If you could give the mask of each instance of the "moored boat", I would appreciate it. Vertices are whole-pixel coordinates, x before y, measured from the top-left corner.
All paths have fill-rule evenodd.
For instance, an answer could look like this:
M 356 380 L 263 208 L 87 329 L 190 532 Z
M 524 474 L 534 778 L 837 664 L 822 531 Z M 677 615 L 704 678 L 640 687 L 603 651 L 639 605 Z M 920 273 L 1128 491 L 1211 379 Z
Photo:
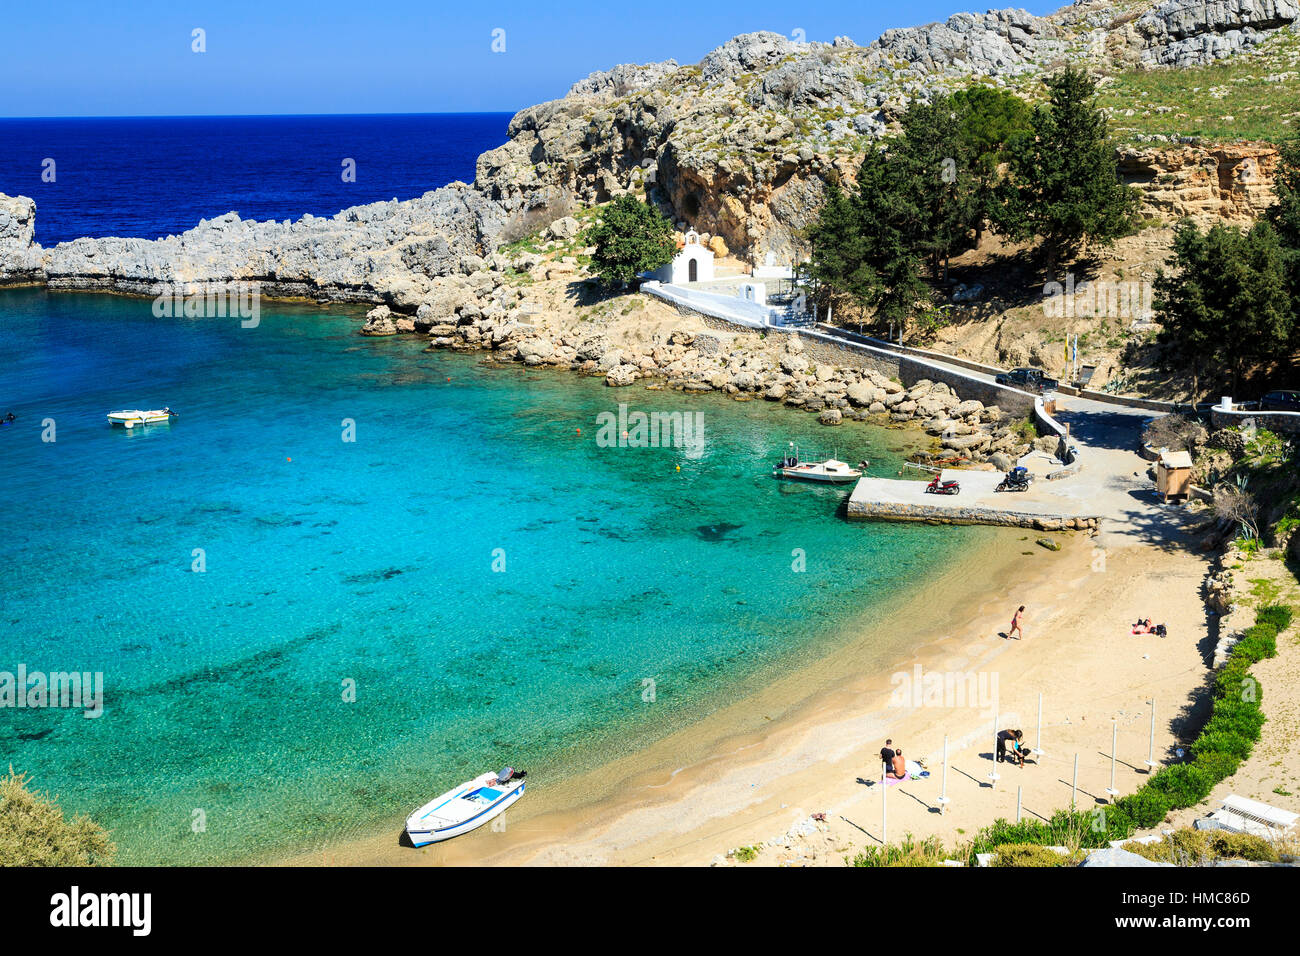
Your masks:
M 774 477 L 786 477 L 828 483 L 846 483 L 862 478 L 862 471 L 834 458 L 824 460 L 804 462 L 799 459 L 797 447 L 793 452 L 781 460 L 775 467 L 773 473 Z
M 158 424 L 168 422 L 176 415 L 168 407 L 158 410 L 123 410 L 110 412 L 106 417 L 110 425 L 132 428 L 138 425 Z
M 416 848 L 439 842 L 470 832 L 495 818 L 520 799 L 525 791 L 525 772 L 507 767 L 498 773 L 488 772 L 462 784 L 433 799 L 409 815 L 406 821 L 406 832 Z

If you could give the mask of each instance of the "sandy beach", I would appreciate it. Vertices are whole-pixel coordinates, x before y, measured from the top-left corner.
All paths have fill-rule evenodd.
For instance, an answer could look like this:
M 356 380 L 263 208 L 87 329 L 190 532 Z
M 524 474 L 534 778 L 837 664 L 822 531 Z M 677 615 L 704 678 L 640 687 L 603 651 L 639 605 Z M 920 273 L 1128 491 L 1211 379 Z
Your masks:
M 1024 816 L 1047 817 L 1070 803 L 1074 758 L 1078 755 L 1078 806 L 1102 805 L 1110 785 L 1112 721 L 1119 731 L 1114 789 L 1128 794 L 1145 780 L 1152 697 L 1156 703 L 1154 759 L 1165 758 L 1208 670 L 1209 626 L 1200 591 L 1208 559 L 1181 543 L 1062 533 L 1060 553 L 1045 551 L 1028 532 L 1001 531 L 937 588 L 915 596 L 888 625 L 908 648 L 882 664 L 879 633 L 865 633 L 830 655 L 632 756 L 552 785 L 539 779 L 501 828 L 418 851 L 399 845 L 400 814 L 388 832 L 276 860 L 281 863 L 352 865 L 703 865 L 725 861 L 729 849 L 770 841 L 752 865 L 839 865 L 863 847 L 883 842 L 879 750 L 888 736 L 912 759 L 923 758 L 932 775 L 887 787 L 888 841 L 935 834 L 951 845 L 999 817 L 1015 818 L 1018 787 Z M 1029 744 L 1047 751 L 1024 769 L 997 763 L 1000 779 L 990 786 L 996 714 L 998 728 L 1021 727 Z M 1168 624 L 1169 638 L 1130 635 L 1130 623 L 1141 615 Z M 938 813 L 944 734 L 949 737 L 948 810 Z M 1018 603 L 1028 605 L 1024 640 L 1003 637 Z M 784 845 L 783 835 L 818 811 L 827 822 Z M 950 677 L 946 695 L 918 690 L 935 675 Z M 1043 699 L 1042 738 L 1037 740 L 1038 695 Z M 975 692 L 962 699 L 953 680 Z

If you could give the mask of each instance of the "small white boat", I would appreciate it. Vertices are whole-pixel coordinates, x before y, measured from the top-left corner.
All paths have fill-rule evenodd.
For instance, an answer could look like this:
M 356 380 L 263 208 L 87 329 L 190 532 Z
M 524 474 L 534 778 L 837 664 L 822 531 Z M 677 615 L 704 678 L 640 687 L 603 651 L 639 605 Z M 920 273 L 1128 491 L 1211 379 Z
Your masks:
M 168 422 L 176 415 L 168 407 L 160 410 L 124 410 L 111 412 L 106 416 L 110 425 L 132 428 L 138 425 L 158 424 Z
M 806 462 L 800 461 L 796 447 L 794 452 L 781 460 L 775 468 L 773 473 L 775 477 L 787 477 L 829 483 L 847 483 L 861 478 L 863 473 L 860 469 L 854 468 L 843 462 L 833 458 L 822 461 Z
M 489 772 L 462 784 L 432 800 L 408 816 L 405 830 L 416 848 L 453 838 L 478 828 L 498 816 L 522 797 L 525 789 L 524 772 L 506 768 L 499 773 Z

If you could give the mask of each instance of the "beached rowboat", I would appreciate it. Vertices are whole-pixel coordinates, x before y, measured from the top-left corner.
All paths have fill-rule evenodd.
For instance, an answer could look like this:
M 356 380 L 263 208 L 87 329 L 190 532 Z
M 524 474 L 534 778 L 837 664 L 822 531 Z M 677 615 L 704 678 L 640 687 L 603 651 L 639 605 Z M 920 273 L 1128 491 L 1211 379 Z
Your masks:
M 160 410 L 124 410 L 111 412 L 106 416 L 110 425 L 132 428 L 138 425 L 156 424 L 167 422 L 175 415 L 168 407 Z
M 522 797 L 525 789 L 524 772 L 506 768 L 499 773 L 489 772 L 460 785 L 432 800 L 408 816 L 406 823 L 406 831 L 415 847 L 421 847 L 467 833 L 489 822 Z

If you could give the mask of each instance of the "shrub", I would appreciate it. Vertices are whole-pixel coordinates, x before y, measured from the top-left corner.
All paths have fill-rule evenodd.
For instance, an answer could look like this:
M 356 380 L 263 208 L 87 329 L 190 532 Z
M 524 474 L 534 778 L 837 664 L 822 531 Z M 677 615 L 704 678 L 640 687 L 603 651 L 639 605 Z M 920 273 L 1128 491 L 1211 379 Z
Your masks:
M 1076 864 L 1078 860 L 1077 855 L 1063 855 L 1037 844 L 1004 844 L 996 849 L 990 865 L 996 867 L 1059 867 Z
M 1127 845 L 1126 849 L 1150 860 L 1178 865 L 1198 865 L 1221 859 L 1243 859 L 1255 861 L 1276 862 L 1279 857 L 1277 850 L 1265 839 L 1253 835 L 1228 833 L 1224 831 L 1199 831 L 1191 828 L 1178 830 L 1156 843 Z
M 1143 789 L 1161 794 L 1167 799 L 1170 809 L 1180 809 L 1192 806 L 1206 798 L 1216 781 L 1210 779 L 1204 769 L 1193 764 L 1176 764 L 1162 769 L 1151 777 Z
M 1290 606 L 1273 604 L 1262 607 L 1256 613 L 1256 625 L 1271 625 L 1278 634 L 1286 631 L 1291 625 L 1293 618 L 1293 610 Z
M 1194 755 L 1198 755 L 1203 752 L 1219 752 L 1231 754 L 1243 760 L 1248 757 L 1253 746 L 1253 741 L 1231 732 L 1214 732 L 1212 733 L 1202 733 L 1191 746 Z
M 1196 758 L 1191 766 L 1206 776 L 1211 782 L 1211 790 L 1213 785 L 1235 773 L 1240 764 L 1240 758 L 1232 754 L 1215 751 L 1204 751 L 1197 754 Z
M 1277 629 L 1270 624 L 1256 623 L 1244 633 L 1232 650 L 1233 657 L 1245 659 L 1251 663 L 1276 656 L 1276 647 Z
M 1145 829 L 1152 828 L 1163 822 L 1172 806 L 1167 795 L 1147 787 L 1143 787 L 1133 794 L 1118 801 L 1117 806 L 1132 819 L 1138 828 Z
M 11 767 L 8 775 L 0 777 L 0 866 L 102 866 L 111 864 L 116 852 L 105 831 L 83 814 L 67 820 L 58 805 L 47 794 L 27 789 L 28 777 L 24 774 L 15 774 Z
M 1256 707 L 1248 706 L 1254 702 L 1234 701 L 1237 706 L 1229 708 L 1216 708 L 1210 720 L 1203 729 L 1196 743 L 1203 737 L 1225 733 L 1237 736 L 1247 741 L 1252 742 L 1258 739 L 1260 730 L 1265 721 L 1263 713 Z
M 850 861 L 853 867 L 904 867 L 937 866 L 948 857 L 942 844 L 937 837 L 930 837 L 918 842 L 914 840 L 911 834 L 907 834 L 901 844 L 892 844 L 881 847 L 866 847 Z

